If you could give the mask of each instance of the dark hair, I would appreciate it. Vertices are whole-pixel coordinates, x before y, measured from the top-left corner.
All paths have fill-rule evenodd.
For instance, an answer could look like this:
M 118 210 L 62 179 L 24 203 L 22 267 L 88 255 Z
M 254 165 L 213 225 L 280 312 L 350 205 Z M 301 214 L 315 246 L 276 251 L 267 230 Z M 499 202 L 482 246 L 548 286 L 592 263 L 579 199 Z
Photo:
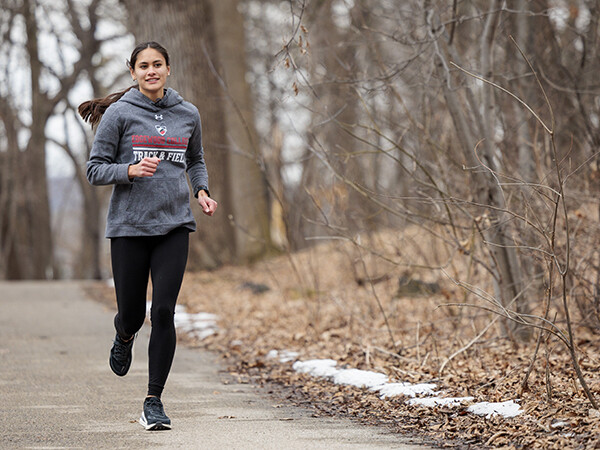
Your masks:
M 83 120 L 94 126 L 98 124 L 103 114 L 110 105 L 118 100 L 129 90 L 138 86 L 135 84 L 125 89 L 101 98 L 97 98 L 81 103 L 78 108 L 78 111 Z M 152 48 L 161 53 L 165 60 L 166 65 L 169 66 L 169 55 L 166 49 L 158 43 L 153 41 L 149 41 L 137 45 L 134 49 L 129 60 L 127 60 L 127 65 L 130 69 L 134 69 L 140 52 L 148 48 Z
M 165 60 L 166 65 L 168 66 L 170 65 L 169 60 L 169 56 L 167 50 L 163 46 L 158 43 L 154 41 L 150 41 L 148 42 L 142 43 L 136 46 L 133 51 L 130 58 L 127 62 L 128 67 L 134 68 L 137 61 L 137 58 L 140 52 L 148 48 L 152 48 L 156 50 L 161 53 Z

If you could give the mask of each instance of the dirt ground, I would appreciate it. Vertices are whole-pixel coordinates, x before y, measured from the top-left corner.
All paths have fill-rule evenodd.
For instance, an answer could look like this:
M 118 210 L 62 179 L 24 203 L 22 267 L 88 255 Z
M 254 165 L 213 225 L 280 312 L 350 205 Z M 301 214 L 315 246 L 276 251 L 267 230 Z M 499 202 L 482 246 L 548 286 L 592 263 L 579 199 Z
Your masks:
M 577 380 L 566 347 L 555 339 L 544 339 L 525 388 L 523 382 L 534 353 L 536 332 L 531 343 L 518 345 L 503 338 L 496 315 L 476 307 L 444 306 L 450 303 L 474 303 L 473 299 L 449 277 L 423 277 L 433 271 L 419 271 L 393 261 L 392 255 L 413 249 L 408 243 L 390 246 L 391 236 L 380 236 L 364 244 L 329 242 L 298 253 L 281 255 L 246 266 L 226 266 L 212 272 L 187 273 L 180 299 L 190 312 L 208 312 L 218 315 L 218 332 L 198 342 L 182 335 L 181 340 L 220 353 L 231 374 L 243 382 L 261 384 L 283 400 L 312 407 L 316 414 L 350 417 L 368 424 L 388 427 L 399 433 L 423 438 L 437 446 L 467 448 L 600 448 L 600 414 L 591 405 Z M 330 358 L 338 361 L 338 365 L 386 373 L 392 381 L 435 383 L 444 396 L 473 396 L 476 402 L 517 400 L 524 412 L 515 418 L 477 416 L 466 411 L 467 406 L 433 408 L 407 405 L 404 396 L 381 400 L 377 394 L 364 389 L 336 385 L 328 381 L 296 373 L 291 362 L 283 363 L 266 356 L 272 350 L 298 351 L 300 360 Z M 600 402 L 600 337 L 585 327 L 574 327 L 580 366 L 593 394 Z M 113 296 L 111 288 L 103 287 L 96 291 L 106 299 Z

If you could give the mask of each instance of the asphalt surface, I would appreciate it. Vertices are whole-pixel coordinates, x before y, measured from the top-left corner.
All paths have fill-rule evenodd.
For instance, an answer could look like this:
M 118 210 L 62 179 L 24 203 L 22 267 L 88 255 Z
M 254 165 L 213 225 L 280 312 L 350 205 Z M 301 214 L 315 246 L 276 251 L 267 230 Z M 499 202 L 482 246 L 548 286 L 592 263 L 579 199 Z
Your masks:
M 174 448 L 197 449 L 393 449 L 418 449 L 400 436 L 345 420 L 312 417 L 311 412 L 297 407 L 281 405 L 257 392 L 258 388 L 245 384 L 226 384 L 215 356 L 202 350 L 178 346 L 173 367 L 162 400 L 174 426 L 171 431 L 147 432 L 138 423 L 147 384 L 147 346 L 149 326 L 145 325 L 136 342 L 132 367 L 128 375 L 122 378 L 115 376 L 108 367 L 108 354 L 114 335 L 112 324 L 113 311 L 86 297 L 79 282 L 0 282 L 0 448 L 63 449 L 72 448 L 109 449 Z

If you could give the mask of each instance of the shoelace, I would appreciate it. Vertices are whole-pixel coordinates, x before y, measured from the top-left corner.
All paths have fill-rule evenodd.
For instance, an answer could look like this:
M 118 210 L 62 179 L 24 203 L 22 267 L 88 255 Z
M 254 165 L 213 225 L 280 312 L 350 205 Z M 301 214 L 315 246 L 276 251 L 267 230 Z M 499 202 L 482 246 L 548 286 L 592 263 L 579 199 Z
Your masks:
M 146 406 L 154 416 L 155 415 L 163 416 L 165 415 L 162 403 L 159 398 L 153 397 L 149 397 L 146 401 Z
M 117 359 L 124 359 L 128 357 L 128 353 L 129 347 L 130 342 L 124 343 L 120 341 L 118 340 L 119 339 L 115 340 L 115 348 L 114 352 Z

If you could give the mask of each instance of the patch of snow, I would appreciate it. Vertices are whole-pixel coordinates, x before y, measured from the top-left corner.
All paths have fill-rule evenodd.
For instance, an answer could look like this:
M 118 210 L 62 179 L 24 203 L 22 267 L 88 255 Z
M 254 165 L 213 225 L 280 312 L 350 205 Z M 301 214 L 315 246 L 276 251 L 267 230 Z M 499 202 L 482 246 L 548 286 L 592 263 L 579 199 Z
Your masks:
M 468 411 L 478 415 L 486 416 L 486 418 L 490 418 L 495 415 L 500 415 L 506 418 L 517 416 L 523 412 L 518 404 L 511 400 L 510 401 L 500 402 L 498 403 L 482 402 L 472 405 L 467 409 Z
M 435 384 L 429 383 L 414 384 L 406 382 L 388 382 L 388 378 L 385 374 L 357 369 L 336 369 L 337 361 L 330 359 L 314 359 L 316 360 L 298 361 L 294 362 L 292 366 L 295 371 L 317 377 L 330 378 L 335 384 L 348 385 L 363 388 L 368 388 L 372 391 L 379 393 L 381 399 L 402 395 L 412 398 L 405 402 L 411 405 L 420 405 L 428 407 L 445 406 L 455 407 L 464 403 L 473 402 L 475 397 L 450 397 L 446 398 L 436 396 Z M 495 415 L 499 415 L 505 418 L 515 417 L 523 412 L 518 404 L 511 400 L 497 403 L 483 402 L 473 404 L 467 408 L 468 412 L 489 418 Z M 272 350 L 267 354 L 267 358 L 280 358 L 285 351 Z M 416 398 L 417 395 L 425 395 L 426 397 Z M 565 426 L 561 423 L 552 427 Z M 295 358 L 297 354 L 292 352 Z
M 559 420 L 551 424 L 551 427 L 554 428 L 559 428 L 564 427 L 569 425 L 569 423 L 565 421 L 561 420 Z
M 457 406 L 465 402 L 469 402 L 475 399 L 472 397 L 450 397 L 446 398 L 438 397 L 427 397 L 423 398 L 416 398 L 408 400 L 406 403 L 412 405 L 419 405 L 428 407 L 445 406 Z
M 194 330 L 189 334 L 193 334 L 197 339 L 202 340 L 216 333 L 217 331 L 216 327 L 215 328 L 211 328 L 196 330 Z
M 363 387 L 372 388 L 382 385 L 388 381 L 388 378 L 385 374 L 357 369 L 342 369 L 333 375 L 333 382 L 336 384 L 348 385 L 363 388 Z
M 217 317 L 215 314 L 199 312 L 201 313 L 187 313 L 184 307 L 176 308 L 175 317 L 175 327 L 189 334 L 191 334 L 202 340 L 211 335 L 215 334 L 218 328 L 216 323 Z
M 288 362 L 295 361 L 299 355 L 299 353 L 298 352 L 290 351 L 285 351 L 285 350 L 281 352 L 280 356 L 279 361 L 283 363 Z
M 284 350 L 270 350 L 266 356 L 269 359 L 273 359 L 278 358 L 279 362 L 284 363 L 296 360 L 300 353 L 294 351 Z
M 370 390 L 377 391 L 381 394 L 379 398 L 383 399 L 389 397 L 393 397 L 402 395 L 413 398 L 417 395 L 434 395 L 437 393 L 433 390 L 436 386 L 435 384 L 427 383 L 414 384 L 406 382 L 401 382 L 397 383 L 386 383 L 381 386 L 374 387 Z
M 313 360 L 301 361 L 296 361 L 292 366 L 295 371 L 299 373 L 304 373 L 309 374 L 313 376 L 320 377 L 330 377 L 336 374 L 339 370 L 335 368 L 337 361 L 330 359 L 317 359 Z
M 204 313 L 200 313 L 192 314 L 185 312 L 180 311 L 175 313 L 175 323 L 176 327 L 184 329 L 184 330 L 198 328 L 203 329 L 216 326 L 216 317 L 214 314 Z
M 176 329 L 202 340 L 211 335 L 215 334 L 218 329 L 217 324 L 218 315 L 208 313 L 188 313 L 186 307 L 178 304 L 175 308 L 174 322 Z M 151 303 L 149 300 L 146 304 L 146 309 L 148 317 L 150 317 Z

